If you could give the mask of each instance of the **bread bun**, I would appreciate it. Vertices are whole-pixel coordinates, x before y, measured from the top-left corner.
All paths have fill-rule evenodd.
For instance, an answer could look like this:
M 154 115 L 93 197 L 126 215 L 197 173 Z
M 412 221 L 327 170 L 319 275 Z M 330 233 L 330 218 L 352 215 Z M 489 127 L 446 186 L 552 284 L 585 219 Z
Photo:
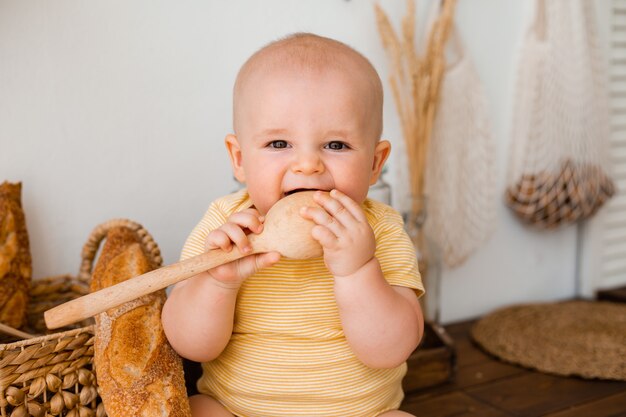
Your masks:
M 21 183 L 15 183 L 3 182 L 0 186 L 0 322 L 15 328 L 19 328 L 24 324 L 32 272 L 32 261 L 29 246 L 29 242 L 24 213 L 21 202 Z
M 181 359 L 168 343 L 161 324 L 161 310 L 166 298 L 165 289 L 129 302 L 96 316 L 94 361 L 99 389 L 108 417 L 131 417 L 135 416 L 156 417 L 187 417 L 191 416 L 185 385 Z M 126 227 L 115 227 L 108 232 L 105 244 L 94 269 L 91 284 L 92 291 L 107 287 L 156 268 L 141 244 L 141 240 L 137 233 Z

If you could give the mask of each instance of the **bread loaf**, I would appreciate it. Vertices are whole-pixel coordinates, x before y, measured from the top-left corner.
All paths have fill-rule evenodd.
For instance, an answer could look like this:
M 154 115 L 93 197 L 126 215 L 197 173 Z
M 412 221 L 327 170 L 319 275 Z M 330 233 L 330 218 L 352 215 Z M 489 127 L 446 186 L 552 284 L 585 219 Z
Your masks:
M 161 290 L 102 313 L 96 317 L 94 361 L 99 390 L 108 417 L 179 417 L 191 416 L 185 385 L 181 358 L 174 352 L 166 339 L 161 323 L 161 310 L 166 297 L 165 291 Z M 91 284 L 92 291 L 107 287 L 156 268 L 141 244 L 141 240 L 137 233 L 126 227 L 115 227 L 108 232 L 105 244 L 95 266 Z
M 24 323 L 32 272 L 32 261 L 29 247 L 29 243 L 24 214 L 21 203 L 21 183 L 15 183 L 3 182 L 0 186 L 0 322 L 15 328 L 21 327 Z

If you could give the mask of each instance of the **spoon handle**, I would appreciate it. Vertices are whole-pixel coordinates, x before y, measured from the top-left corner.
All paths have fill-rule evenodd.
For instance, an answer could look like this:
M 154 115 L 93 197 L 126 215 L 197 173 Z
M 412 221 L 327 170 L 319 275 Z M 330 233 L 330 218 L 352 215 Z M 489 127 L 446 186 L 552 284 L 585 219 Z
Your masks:
M 243 254 L 235 247 L 229 252 L 225 252 L 219 249 L 215 249 L 187 259 L 146 273 L 75 299 L 45 311 L 44 316 L 46 326 L 51 330 L 83 320 L 142 296 L 159 290 L 212 268 L 241 258 L 250 254 Z

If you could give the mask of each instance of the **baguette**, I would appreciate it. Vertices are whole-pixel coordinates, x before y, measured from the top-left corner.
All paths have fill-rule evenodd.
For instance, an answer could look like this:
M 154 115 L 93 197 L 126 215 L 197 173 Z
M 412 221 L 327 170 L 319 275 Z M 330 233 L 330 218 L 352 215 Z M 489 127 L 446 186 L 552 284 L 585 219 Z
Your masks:
M 32 275 L 32 260 L 30 252 L 28 235 L 26 227 L 25 218 L 21 202 L 21 183 L 15 183 L 3 182 L 0 186 L 0 322 L 19 329 L 24 324 L 29 295 L 29 291 Z
M 108 417 L 190 417 L 191 413 L 186 392 L 181 359 L 168 343 L 161 324 L 161 310 L 166 298 L 164 289 L 109 310 L 96 316 L 94 362 L 100 394 Z M 108 231 L 106 241 L 94 270 L 90 290 L 95 291 L 149 271 L 157 267 L 149 258 L 137 233 L 126 227 L 115 227 Z

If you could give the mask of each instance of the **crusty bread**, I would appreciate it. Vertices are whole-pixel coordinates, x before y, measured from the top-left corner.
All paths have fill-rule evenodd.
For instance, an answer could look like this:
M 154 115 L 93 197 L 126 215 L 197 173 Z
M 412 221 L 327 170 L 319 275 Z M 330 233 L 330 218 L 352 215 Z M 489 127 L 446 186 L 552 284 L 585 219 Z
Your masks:
M 32 263 L 29 246 L 29 242 L 24 215 L 21 203 L 21 183 L 15 183 L 3 182 L 0 186 L 0 322 L 16 328 L 20 327 L 24 324 L 32 272 Z
M 161 290 L 102 313 L 96 317 L 94 360 L 99 392 L 109 417 L 184 417 L 191 416 L 185 385 L 181 358 L 175 353 L 167 341 L 160 320 L 161 310 L 166 297 L 165 291 Z M 136 232 L 124 227 L 115 227 L 108 232 L 106 241 L 94 270 L 91 285 L 92 292 L 149 271 L 155 268 L 142 246 Z

